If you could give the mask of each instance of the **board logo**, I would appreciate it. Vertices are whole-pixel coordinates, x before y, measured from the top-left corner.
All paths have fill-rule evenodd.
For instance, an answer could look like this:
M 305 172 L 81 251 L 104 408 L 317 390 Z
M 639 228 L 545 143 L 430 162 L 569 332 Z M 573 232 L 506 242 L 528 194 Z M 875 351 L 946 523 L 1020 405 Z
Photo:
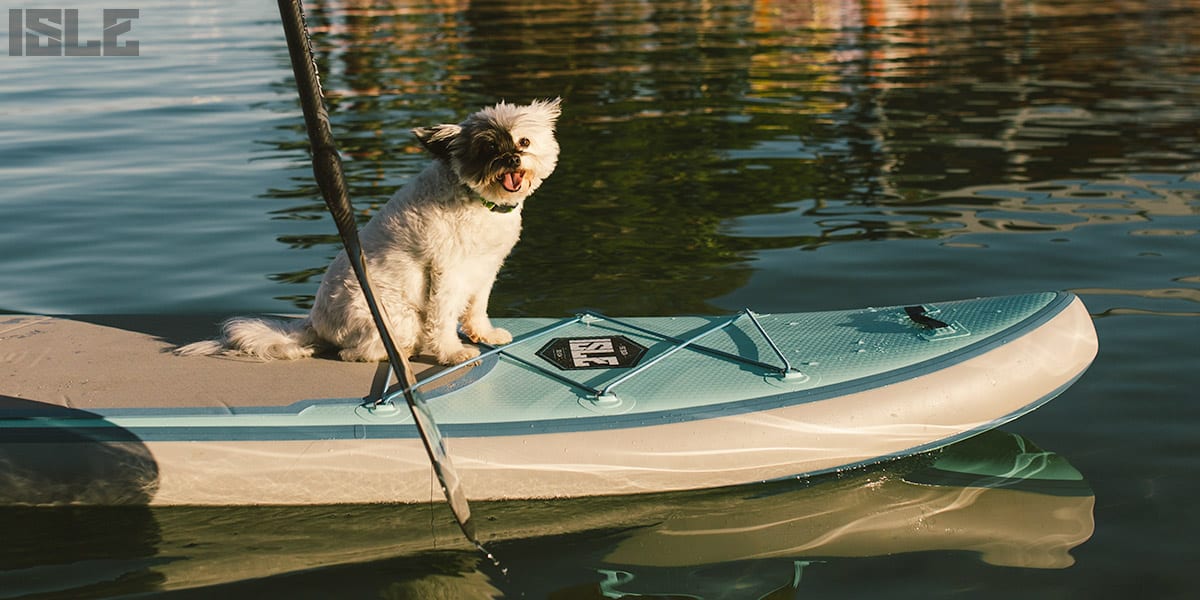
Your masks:
M 538 351 L 537 355 L 563 370 L 628 368 L 636 366 L 647 350 L 647 348 L 621 335 L 575 338 L 554 338 Z

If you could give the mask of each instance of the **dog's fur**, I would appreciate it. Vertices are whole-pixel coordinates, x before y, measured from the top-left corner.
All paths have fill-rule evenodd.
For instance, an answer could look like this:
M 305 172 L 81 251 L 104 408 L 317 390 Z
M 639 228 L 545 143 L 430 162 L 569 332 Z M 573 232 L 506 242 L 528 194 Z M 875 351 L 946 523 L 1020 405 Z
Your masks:
M 454 364 L 476 358 L 479 349 L 463 344 L 457 333 L 459 324 L 469 338 L 495 345 L 511 342 L 510 332 L 492 326 L 486 312 L 492 286 L 500 266 L 519 238 L 523 203 L 555 169 L 559 148 L 553 133 L 560 110 L 560 99 L 517 105 L 502 102 L 473 114 L 460 124 L 444 124 L 412 131 L 437 159 L 400 190 L 359 233 L 373 289 L 389 318 L 390 331 L 400 352 L 429 354 L 442 364 Z M 213 354 L 249 355 L 265 360 L 306 358 L 322 347 L 334 347 L 346 361 L 383 361 L 388 359 L 344 249 L 327 269 L 308 318 L 285 321 L 240 316 L 223 323 L 221 339 L 193 343 L 175 350 L 180 355 Z

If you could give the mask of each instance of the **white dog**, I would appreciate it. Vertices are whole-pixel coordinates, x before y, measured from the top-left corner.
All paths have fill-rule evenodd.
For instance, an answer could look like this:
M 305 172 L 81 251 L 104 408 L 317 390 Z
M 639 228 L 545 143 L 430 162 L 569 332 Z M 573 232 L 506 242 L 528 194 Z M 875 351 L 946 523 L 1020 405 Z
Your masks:
M 390 331 L 400 352 L 429 354 L 442 364 L 456 364 L 479 356 L 478 348 L 464 345 L 458 335 L 458 325 L 471 340 L 503 345 L 513 339 L 506 330 L 494 327 L 486 315 L 490 293 L 499 268 L 519 238 L 523 203 L 555 169 L 559 148 L 553 133 L 560 110 L 560 99 L 516 105 L 503 102 L 475 113 L 458 125 L 444 124 L 412 131 L 436 160 L 399 191 L 359 233 L 374 291 L 389 319 Z M 219 354 L 247 355 L 266 360 L 309 357 L 320 347 L 335 347 L 343 361 L 383 361 L 388 359 L 344 249 L 326 271 L 308 318 L 286 321 L 246 317 L 231 318 L 222 325 L 222 338 L 189 344 L 176 350 L 180 355 Z

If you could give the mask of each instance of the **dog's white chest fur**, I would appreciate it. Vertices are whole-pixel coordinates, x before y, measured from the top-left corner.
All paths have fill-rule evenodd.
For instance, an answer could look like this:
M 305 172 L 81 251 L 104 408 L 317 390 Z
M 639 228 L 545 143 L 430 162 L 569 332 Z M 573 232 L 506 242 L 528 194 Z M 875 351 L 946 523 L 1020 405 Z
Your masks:
M 502 260 L 509 253 L 519 238 L 521 226 L 520 209 L 505 213 L 490 211 L 465 187 L 459 185 L 447 165 L 435 162 L 404 189 L 396 194 L 362 231 L 363 244 L 369 259 L 384 261 L 399 260 L 412 260 L 429 264 L 442 263 L 447 267 L 451 262 L 466 268 L 473 258 L 485 260 Z M 452 195 L 438 195 L 446 189 L 455 191 Z

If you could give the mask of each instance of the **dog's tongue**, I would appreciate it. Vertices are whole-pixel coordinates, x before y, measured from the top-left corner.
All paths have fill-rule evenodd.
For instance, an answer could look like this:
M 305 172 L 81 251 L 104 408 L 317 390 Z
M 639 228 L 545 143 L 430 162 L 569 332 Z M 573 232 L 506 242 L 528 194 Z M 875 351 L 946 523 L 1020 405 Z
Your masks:
M 521 188 L 523 177 L 520 172 L 512 172 L 504 174 L 502 184 L 505 189 L 510 192 L 518 192 Z

